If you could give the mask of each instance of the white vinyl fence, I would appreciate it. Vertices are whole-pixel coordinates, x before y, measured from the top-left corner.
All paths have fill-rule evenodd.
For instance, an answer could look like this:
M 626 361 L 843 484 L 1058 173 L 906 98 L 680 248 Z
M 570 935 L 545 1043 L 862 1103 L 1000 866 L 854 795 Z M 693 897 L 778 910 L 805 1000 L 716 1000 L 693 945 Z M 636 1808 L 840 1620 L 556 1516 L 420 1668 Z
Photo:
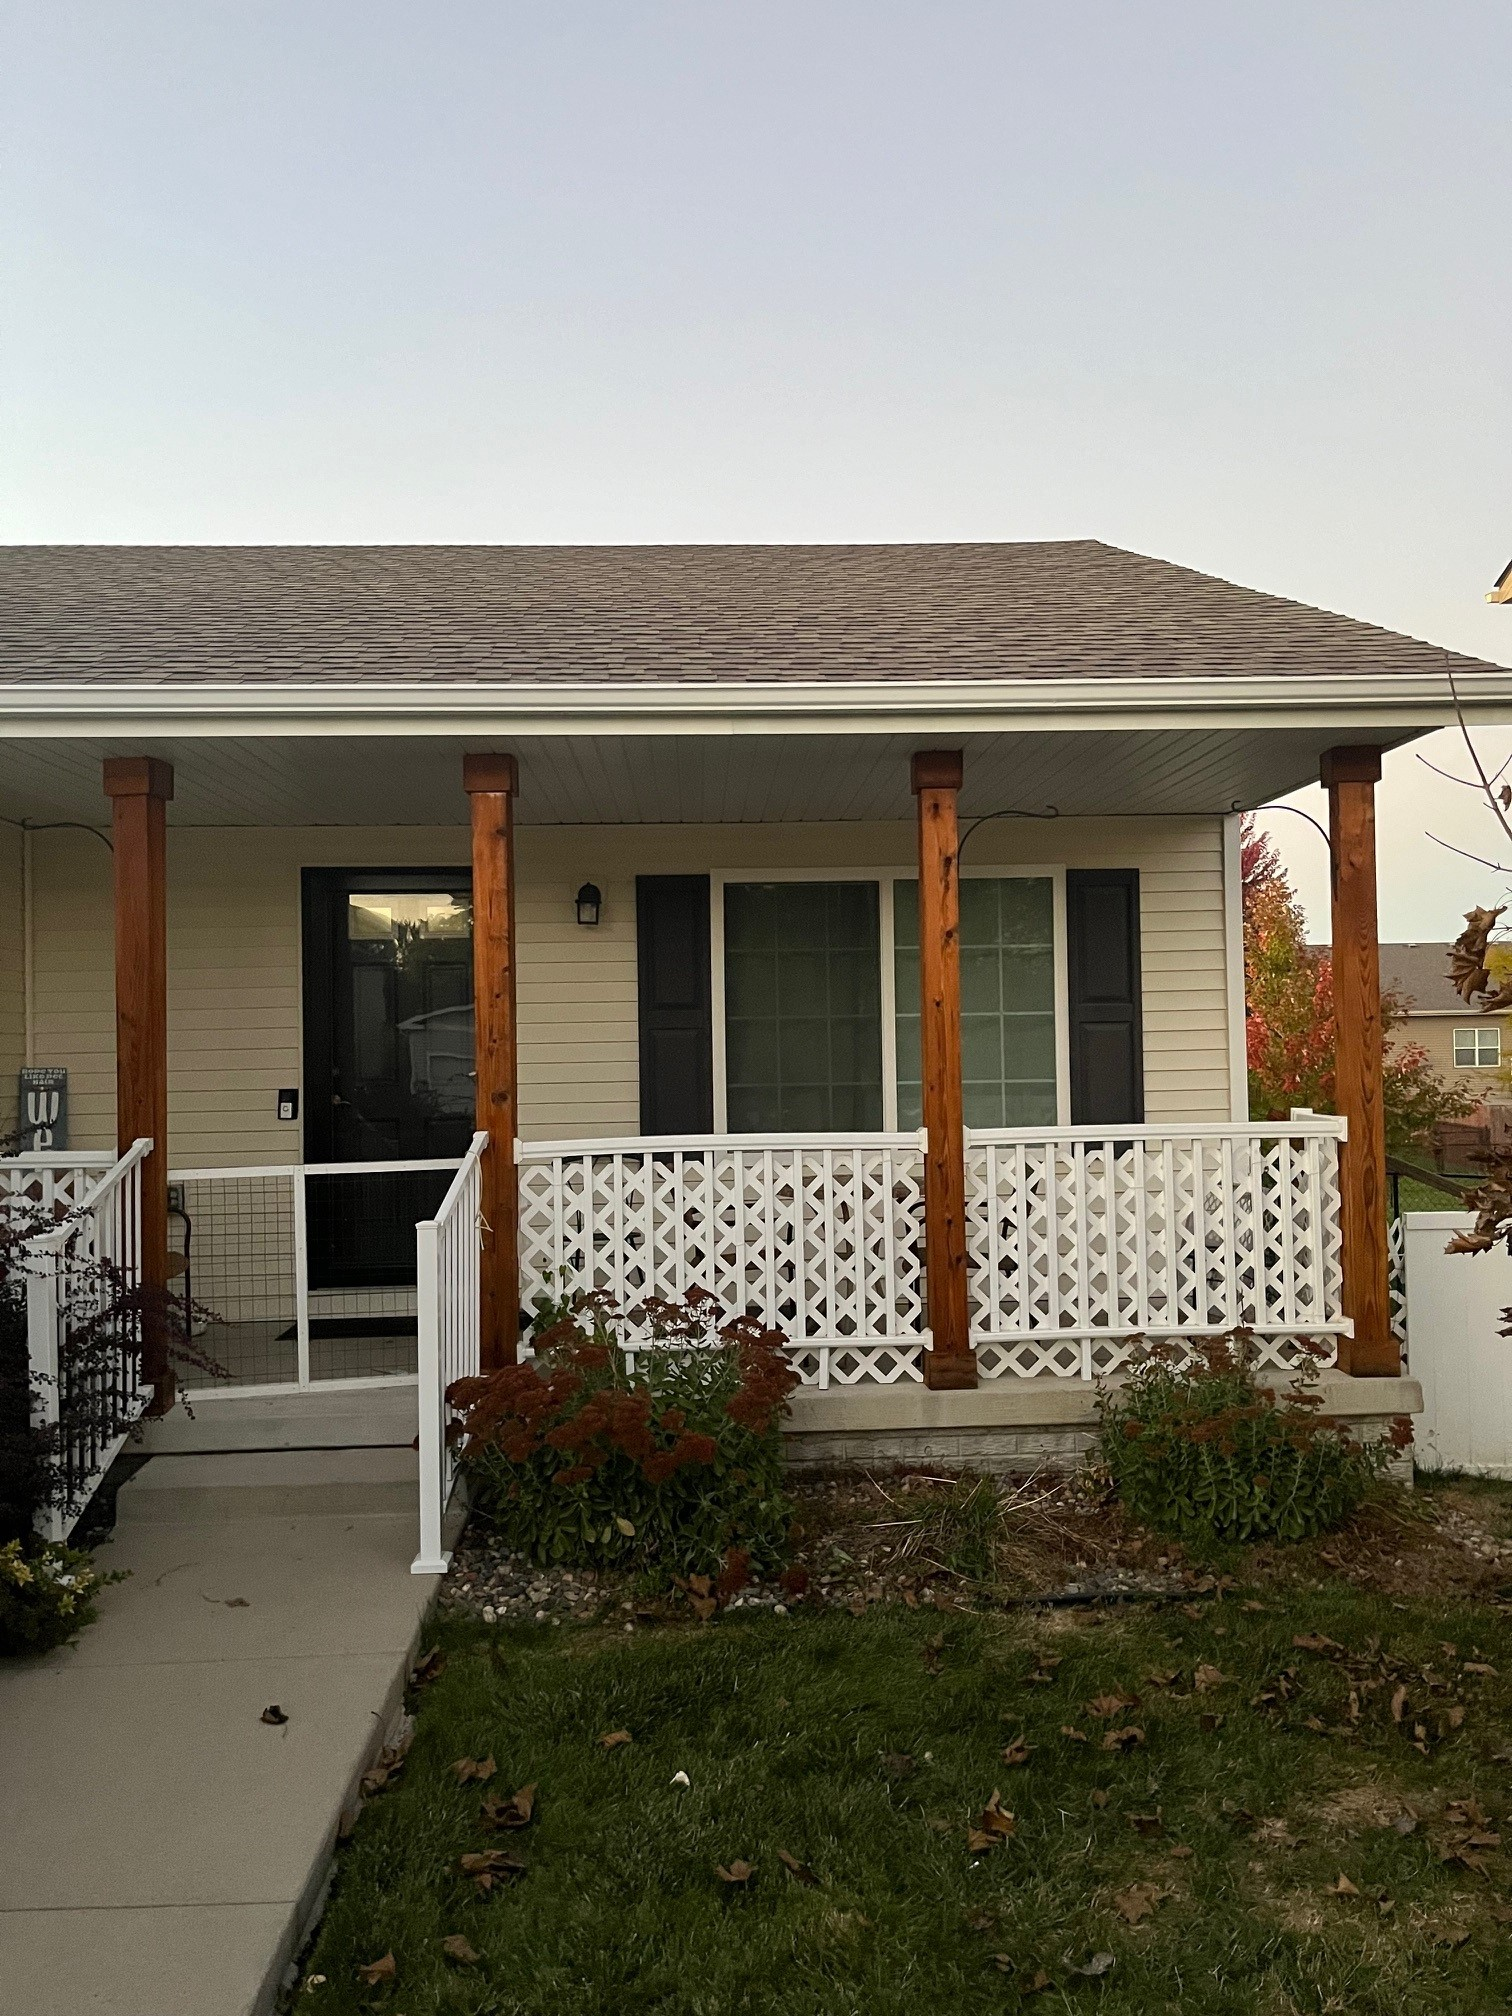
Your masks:
M 1512 1303 L 1512 1260 L 1502 1248 L 1478 1255 L 1449 1255 L 1443 1250 L 1453 1233 L 1474 1226 L 1473 1214 L 1453 1212 L 1407 1213 L 1403 1218 L 1408 1372 L 1422 1384 L 1424 1407 L 1415 1424 L 1416 1460 L 1425 1467 L 1461 1470 L 1512 1479 L 1512 1340 L 1500 1334 Z
M 444 1574 L 450 1558 L 444 1551 L 443 1524 L 455 1477 L 456 1462 L 448 1431 L 452 1413 L 444 1396 L 455 1381 L 480 1371 L 481 1158 L 490 1138 L 485 1131 L 475 1132 L 466 1155 L 434 1219 L 416 1223 L 417 1257 L 420 1542 L 412 1573 Z

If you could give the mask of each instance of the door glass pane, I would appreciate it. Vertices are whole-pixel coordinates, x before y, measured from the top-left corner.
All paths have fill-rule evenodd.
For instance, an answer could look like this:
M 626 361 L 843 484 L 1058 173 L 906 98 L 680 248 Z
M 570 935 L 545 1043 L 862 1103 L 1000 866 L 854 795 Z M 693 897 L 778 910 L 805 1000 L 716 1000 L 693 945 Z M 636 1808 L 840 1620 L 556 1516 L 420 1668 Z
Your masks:
M 338 956 L 336 985 L 347 989 L 347 1014 L 337 1003 L 338 1155 L 344 1158 L 423 1157 L 459 1152 L 465 1145 L 474 1103 L 470 897 L 458 891 L 351 892 L 346 899 L 344 956 Z
M 961 976 L 964 1116 L 967 1126 L 982 1128 L 1054 1125 L 1057 1118 L 1056 1051 L 1052 881 L 1047 877 L 968 878 L 961 882 Z M 921 1125 L 920 987 L 917 883 L 899 880 L 894 889 L 898 1114 L 900 1129 Z
M 878 891 L 874 882 L 726 884 L 724 908 L 727 1124 L 731 1132 L 875 1130 L 882 1126 L 882 1081 Z

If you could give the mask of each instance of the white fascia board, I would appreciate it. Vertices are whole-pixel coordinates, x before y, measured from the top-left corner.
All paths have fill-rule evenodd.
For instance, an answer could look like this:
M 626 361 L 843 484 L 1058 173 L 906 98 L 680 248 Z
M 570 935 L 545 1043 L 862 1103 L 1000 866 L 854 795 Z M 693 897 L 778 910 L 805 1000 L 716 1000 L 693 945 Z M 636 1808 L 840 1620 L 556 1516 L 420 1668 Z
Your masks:
M 887 733 L 905 729 L 945 734 L 1038 730 L 1284 728 L 1421 732 L 1455 723 L 1455 707 L 1442 676 L 1369 677 L 1186 679 L 1012 679 L 902 682 L 666 682 L 655 684 L 469 683 L 295 681 L 0 684 L 0 732 L 16 736 L 223 735 L 470 735 L 507 729 L 516 735 Z M 1458 674 L 1459 700 L 1465 718 L 1479 722 L 1512 721 L 1511 669 Z

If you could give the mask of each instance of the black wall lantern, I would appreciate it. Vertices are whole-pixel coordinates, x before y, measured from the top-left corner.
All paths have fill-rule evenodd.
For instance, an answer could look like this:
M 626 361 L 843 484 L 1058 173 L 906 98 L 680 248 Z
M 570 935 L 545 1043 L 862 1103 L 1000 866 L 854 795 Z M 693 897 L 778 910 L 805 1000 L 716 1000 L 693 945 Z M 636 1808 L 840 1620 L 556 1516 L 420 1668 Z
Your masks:
M 576 893 L 575 901 L 577 922 L 582 926 L 595 926 L 599 924 L 602 898 L 600 888 L 591 882 L 585 882 Z

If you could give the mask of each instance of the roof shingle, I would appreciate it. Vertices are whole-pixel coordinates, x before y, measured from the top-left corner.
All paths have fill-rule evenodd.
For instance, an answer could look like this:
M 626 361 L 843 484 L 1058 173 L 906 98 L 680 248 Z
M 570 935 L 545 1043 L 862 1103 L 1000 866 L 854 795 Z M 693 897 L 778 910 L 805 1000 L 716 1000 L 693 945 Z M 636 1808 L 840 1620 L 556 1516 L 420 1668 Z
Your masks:
M 382 681 L 406 682 L 885 681 L 1028 679 L 1372 676 L 1488 669 L 1432 645 L 1093 540 L 920 545 L 0 547 L 0 683 Z

